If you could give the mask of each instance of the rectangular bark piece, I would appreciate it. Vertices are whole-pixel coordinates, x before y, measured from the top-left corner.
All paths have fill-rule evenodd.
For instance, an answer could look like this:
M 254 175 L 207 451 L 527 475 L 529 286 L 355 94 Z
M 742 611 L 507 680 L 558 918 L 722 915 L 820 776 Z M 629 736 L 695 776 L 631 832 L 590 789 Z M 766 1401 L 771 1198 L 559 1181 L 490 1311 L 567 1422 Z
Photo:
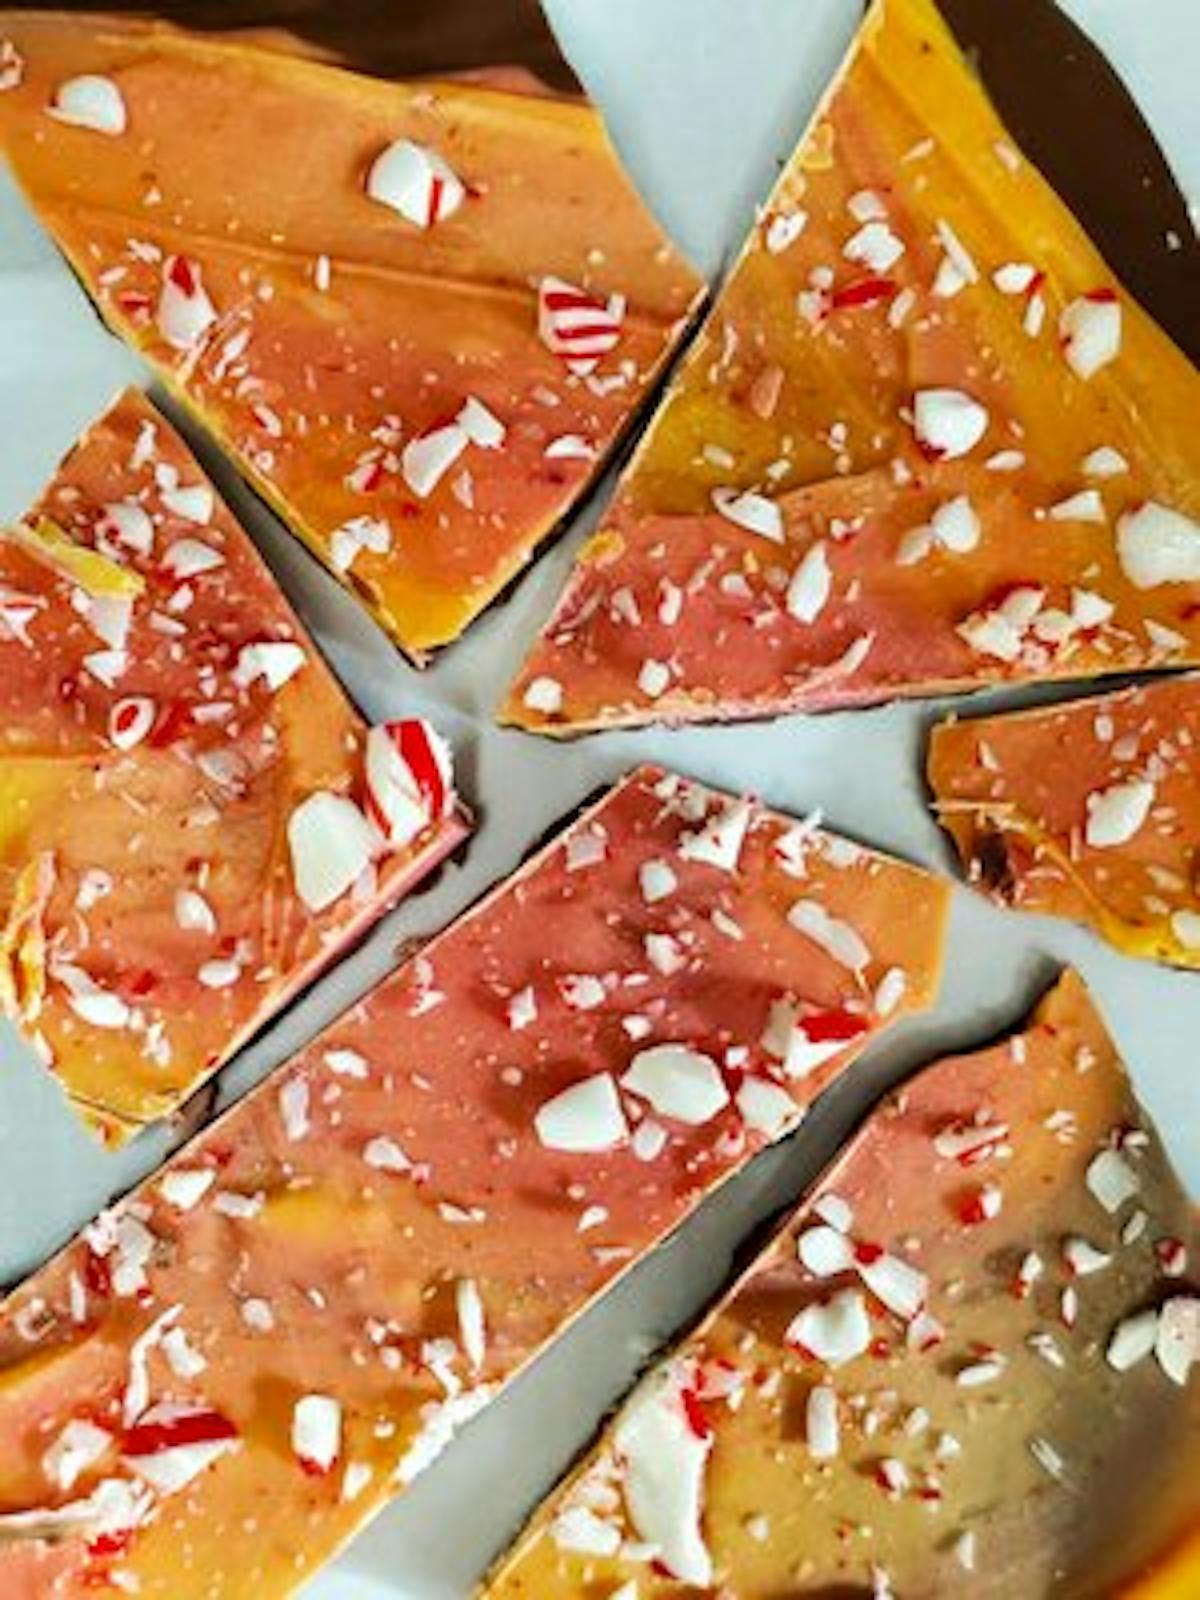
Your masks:
M 450 1437 L 555 1335 L 766 1143 L 794 1126 L 813 1097 L 877 1035 L 932 1001 L 939 977 L 948 888 L 933 877 L 801 823 L 651 769 L 640 769 L 12 1295 L 0 1315 L 0 1588 L 8 1600 L 136 1579 L 142 1600 L 208 1596 L 234 1573 L 263 1600 L 290 1592 L 448 1444 Z M 82 1421 L 104 1432 L 89 1463 L 67 1481 L 60 1458 Z

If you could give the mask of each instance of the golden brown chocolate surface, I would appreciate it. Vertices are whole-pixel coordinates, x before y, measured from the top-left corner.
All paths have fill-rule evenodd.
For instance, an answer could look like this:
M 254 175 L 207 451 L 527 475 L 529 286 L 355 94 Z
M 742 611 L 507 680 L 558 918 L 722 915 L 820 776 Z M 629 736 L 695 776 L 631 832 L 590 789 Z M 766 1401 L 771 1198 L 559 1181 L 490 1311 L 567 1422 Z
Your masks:
M 246 1039 L 466 835 L 449 793 L 390 851 L 379 846 L 345 890 L 319 906 L 297 878 L 296 816 L 318 794 L 339 822 L 364 796 L 365 726 L 326 667 L 256 551 L 167 420 L 131 390 L 83 435 L 24 524 L 0 535 L 0 1001 L 86 1119 L 114 1143 L 173 1110 Z
M 414 659 L 455 638 L 513 577 L 584 492 L 680 335 L 702 288 L 625 179 L 596 110 L 582 100 L 445 80 L 389 84 L 283 54 L 124 21 L 1 13 L 0 34 L 13 52 L 12 85 L 0 94 L 0 142 L 19 182 L 111 326 L 143 353 L 215 433 L 260 492 Z
M 748 1600 L 985 1595 L 1005 1600 L 1126 1594 L 1180 1600 L 1200 1583 L 1200 1531 L 1194 1485 L 1200 1466 L 1200 1394 L 1188 1371 L 1200 1358 L 1200 1300 L 1195 1289 L 1197 1221 L 1080 979 L 1068 972 L 1021 1033 L 980 1053 L 948 1059 L 920 1073 L 878 1110 L 738 1285 L 692 1337 L 652 1371 L 569 1481 L 548 1500 L 482 1592 L 491 1600 L 646 1600 L 704 1594 Z
M 6 1301 L 0 1321 L 0 1589 L 6 1600 L 92 1595 L 97 1585 L 137 1582 L 145 1599 L 192 1600 L 236 1583 L 260 1600 L 289 1593 L 391 1494 L 400 1491 L 510 1376 L 752 1153 L 793 1126 L 816 1093 L 879 1032 L 931 1003 L 938 979 L 947 887 L 923 873 L 762 809 L 643 768 L 64 1251 Z
M 1022 910 L 1062 915 L 1086 922 L 1125 954 L 1200 968 L 1200 681 L 1189 675 L 1072 703 L 940 724 L 931 735 L 928 776 L 939 821 L 952 838 L 972 881 L 1000 902 Z
M 502 710 L 505 721 L 555 736 L 615 725 L 763 716 L 969 688 L 984 682 L 1076 677 L 1194 661 L 1200 648 L 1200 457 L 1191 420 L 1200 405 L 1200 382 L 1192 365 L 1128 295 L 1065 206 L 1013 144 L 930 0 L 878 0 L 648 431 Z

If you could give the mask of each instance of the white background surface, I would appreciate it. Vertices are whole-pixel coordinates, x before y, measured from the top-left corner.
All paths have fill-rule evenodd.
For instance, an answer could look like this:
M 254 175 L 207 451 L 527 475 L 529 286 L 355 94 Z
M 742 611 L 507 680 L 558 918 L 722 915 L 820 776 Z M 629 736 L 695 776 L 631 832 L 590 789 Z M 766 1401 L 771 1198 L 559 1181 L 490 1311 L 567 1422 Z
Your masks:
M 882 1087 L 937 1053 L 971 1046 L 1014 1024 L 1063 961 L 1081 967 L 1193 1192 L 1200 1193 L 1200 978 L 1124 960 L 1078 929 L 1002 913 L 960 888 L 956 893 L 941 1006 L 874 1054 L 824 1099 L 801 1132 L 734 1182 L 675 1241 L 642 1266 L 469 1430 L 458 1445 L 306 1592 L 316 1600 L 460 1600 L 535 1499 L 571 1459 L 648 1350 L 692 1317 L 728 1274 L 731 1251 L 763 1217 L 794 1196 Z M 926 810 L 920 776 L 922 732 L 938 710 L 933 704 L 737 728 L 610 735 L 561 748 L 491 726 L 492 705 L 553 598 L 594 509 L 521 586 L 429 674 L 412 673 L 367 619 L 202 444 L 199 452 L 248 525 L 349 691 L 371 719 L 426 709 L 456 742 L 462 791 L 478 809 L 480 829 L 465 863 L 381 924 L 356 955 L 328 977 L 224 1075 L 223 1098 L 235 1097 L 391 968 L 399 941 L 435 930 L 516 862 L 527 843 L 599 783 L 647 756 L 801 813 L 819 804 L 838 829 L 943 870 L 950 855 Z M 859 12 L 854 0 L 546 0 L 555 25 L 649 201 L 701 268 L 713 273 L 737 243 L 841 54 Z M 145 381 L 138 363 L 103 332 L 57 255 L 0 176 L 0 519 L 19 516 L 76 434 L 127 380 Z M 7 1025 L 0 1022 L 0 1283 L 15 1279 L 156 1163 L 180 1131 L 154 1133 L 116 1157 L 94 1146 Z M 1194 94 L 1200 27 L 1194 0 L 1071 0 L 1067 7 L 1116 61 L 1148 114 L 1187 193 L 1200 190 L 1200 99 Z

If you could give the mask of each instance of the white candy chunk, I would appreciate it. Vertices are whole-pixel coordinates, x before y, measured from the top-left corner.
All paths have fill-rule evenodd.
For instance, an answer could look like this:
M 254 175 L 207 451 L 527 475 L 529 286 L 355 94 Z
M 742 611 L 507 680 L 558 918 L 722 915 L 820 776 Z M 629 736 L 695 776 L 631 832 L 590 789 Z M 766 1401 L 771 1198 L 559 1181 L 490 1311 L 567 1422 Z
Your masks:
M 159 1191 L 165 1201 L 179 1211 L 188 1212 L 194 1208 L 208 1191 L 217 1178 L 215 1170 L 207 1168 L 175 1168 L 166 1172 L 158 1185 Z
M 1070 1236 L 1064 1240 L 1062 1248 L 1063 1259 L 1070 1273 L 1076 1277 L 1090 1276 L 1107 1268 L 1112 1259 L 1110 1254 L 1093 1245 L 1087 1240 L 1078 1236 Z
M 1097 1154 L 1088 1165 L 1085 1177 L 1088 1190 L 1110 1215 L 1117 1213 L 1125 1203 L 1140 1191 L 1137 1175 L 1126 1159 L 1117 1150 L 1105 1149 Z
M 569 1087 L 542 1104 L 535 1116 L 535 1128 L 538 1139 L 544 1147 L 572 1153 L 591 1153 L 609 1150 L 624 1142 L 628 1135 L 628 1129 L 612 1075 L 606 1072 L 596 1074 Z
M 73 1012 L 91 1026 L 114 1030 L 124 1028 L 130 1020 L 129 1006 L 120 996 L 101 987 L 83 969 L 61 963 L 54 968 L 54 975 L 66 987 L 68 1004 Z
M 1113 785 L 1104 790 L 1092 792 L 1087 796 L 1085 838 L 1091 848 L 1108 848 L 1122 845 L 1135 836 L 1147 819 L 1155 796 L 1155 785 L 1148 781 L 1138 779 Z
M 808 221 L 808 214 L 802 210 L 789 213 L 778 213 L 771 218 L 765 233 L 764 240 L 767 251 L 772 254 L 781 254 L 786 250 L 801 236 Z
M 665 692 L 670 683 L 671 673 L 666 663 L 653 659 L 647 659 L 642 663 L 637 680 L 639 688 L 649 699 L 657 699 Z
M 825 1278 L 853 1268 L 855 1261 L 853 1245 L 843 1232 L 832 1226 L 825 1224 L 807 1229 L 797 1237 L 797 1255 L 802 1264 L 817 1277 Z
M 897 1256 L 885 1252 L 873 1260 L 858 1259 L 858 1270 L 863 1281 L 875 1297 L 889 1310 L 904 1321 L 911 1321 L 923 1307 L 928 1293 L 928 1282 L 924 1274 Z
M 294 1406 L 291 1430 L 292 1449 L 299 1462 L 308 1471 L 319 1474 L 328 1473 L 337 1461 L 341 1449 L 342 1411 L 339 1401 L 329 1396 L 314 1393 L 303 1396 Z
M 1164 584 L 1200 581 L 1200 524 L 1182 513 L 1153 501 L 1148 501 L 1133 511 L 1124 513 L 1117 522 L 1117 555 L 1124 574 L 1135 587 L 1146 590 Z
M 42 1467 L 47 1478 L 61 1494 L 69 1492 L 80 1477 L 92 1467 L 107 1453 L 113 1442 L 113 1436 L 105 1430 L 84 1419 L 73 1419 L 66 1424 L 42 1457 Z
M 396 1480 L 403 1485 L 410 1484 L 442 1454 L 460 1429 L 487 1405 L 494 1391 L 495 1385 L 481 1384 L 439 1402 L 429 1403 L 421 1409 L 422 1427 L 396 1468 Z
M 730 802 L 706 822 L 700 830 L 682 835 L 677 849 L 681 859 L 706 863 L 726 872 L 736 871 L 753 812 L 751 801 L 742 797 Z
M 538 676 L 533 679 L 526 688 L 523 695 L 523 704 L 529 709 L 545 715 L 553 715 L 561 711 L 563 702 L 563 685 L 556 679 L 546 676 Z
M 930 529 L 936 542 L 949 551 L 956 553 L 965 553 L 975 548 L 979 542 L 981 529 L 979 519 L 967 496 L 960 495 L 938 506 L 930 518 Z
M 654 904 L 672 895 L 678 886 L 678 878 L 667 862 L 656 859 L 643 863 L 639 870 L 639 884 L 643 898 L 647 904 Z
M 657 1113 L 691 1125 L 700 1125 L 710 1120 L 729 1103 L 729 1095 L 717 1065 L 709 1056 L 678 1043 L 666 1043 L 638 1052 L 621 1079 L 622 1086 L 648 1101 Z
M 746 1127 L 772 1142 L 782 1137 L 802 1120 L 802 1112 L 785 1089 L 767 1079 L 756 1077 L 745 1077 L 735 1093 L 735 1103 Z
M 304 667 L 307 658 L 304 649 L 298 644 L 287 641 L 260 641 L 241 646 L 233 673 L 234 681 L 241 687 L 246 688 L 261 677 L 272 693 L 282 687 Z
M 192 1344 L 183 1328 L 175 1327 L 163 1334 L 161 1345 L 164 1356 L 173 1374 L 182 1381 L 189 1381 L 197 1377 L 207 1368 L 208 1362 Z
M 1108 478 L 1121 475 L 1129 471 L 1127 459 L 1117 450 L 1108 446 L 1101 446 L 1088 454 L 1080 464 L 1081 470 L 1085 475 L 1100 478 Z
M 1119 352 L 1121 341 L 1121 306 L 1115 295 L 1103 290 L 1098 296 L 1086 295 L 1071 302 L 1063 310 L 1059 319 L 1059 334 L 1066 362 L 1080 378 L 1087 380 L 1113 360 Z
M 297 805 L 289 818 L 287 832 L 296 892 L 311 912 L 318 912 L 333 904 L 354 884 L 371 861 L 377 847 L 377 837 L 359 807 L 348 797 L 320 790 Z
M 310 1087 L 305 1079 L 293 1077 L 282 1085 L 277 1096 L 281 1119 L 287 1139 L 291 1142 L 298 1142 L 306 1138 L 311 1130 L 310 1111 Z
M 840 1446 L 840 1432 L 836 1392 L 828 1385 L 820 1384 L 813 1387 L 808 1394 L 805 1411 L 806 1441 L 809 1454 L 814 1460 L 823 1461 L 835 1459 L 838 1455 Z
M 187 258 L 172 256 L 164 263 L 163 280 L 156 312 L 156 322 L 163 340 L 174 349 L 184 352 L 191 351 L 217 319 L 217 313 L 203 285 L 199 266 Z
M 826 1193 L 819 1196 L 812 1206 L 813 1213 L 839 1232 L 848 1233 L 853 1226 L 854 1216 L 853 1210 L 849 1203 L 835 1193 Z
M 413 493 L 424 499 L 429 496 L 445 474 L 455 464 L 471 442 L 469 434 L 459 422 L 455 421 L 433 429 L 414 438 L 405 445 L 401 459 L 401 471 L 406 483 Z
M 24 79 L 25 69 L 24 59 L 10 39 L 0 38 L 0 92 L 10 91 L 20 86 Z
M 437 151 L 403 138 L 388 146 L 374 161 L 367 175 L 366 192 L 370 198 L 394 210 L 418 227 L 426 229 L 448 218 L 460 208 L 466 196 L 465 187 L 455 172 Z
M 1106 522 L 1107 516 L 1103 500 L 1098 491 L 1094 489 L 1087 489 L 1078 492 L 1051 506 L 1048 515 L 1054 520 L 1102 524 Z
M 844 245 L 842 252 L 845 259 L 860 265 L 874 273 L 886 272 L 905 252 L 904 244 L 883 221 L 873 220 L 865 223 Z
M 111 79 L 102 75 L 84 74 L 65 81 L 57 87 L 48 114 L 58 122 L 111 136 L 120 136 L 127 129 L 127 110 L 119 86 Z
M 161 566 L 175 582 L 182 582 L 226 565 L 224 557 L 215 549 L 199 540 L 184 538 L 173 543 L 163 555 Z
M 827 605 L 832 589 L 832 573 L 829 565 L 825 540 L 818 540 L 806 552 L 790 579 L 785 598 L 786 611 L 795 621 L 807 625 L 815 621 Z
M 557 1549 L 584 1555 L 610 1557 L 617 1555 L 622 1541 L 621 1532 L 616 1524 L 604 1520 L 588 1507 L 578 1505 L 564 1508 L 555 1517 L 550 1527 L 550 1535 Z
M 1159 1315 L 1156 1309 L 1144 1310 L 1124 1319 L 1118 1324 L 1110 1338 L 1104 1354 L 1109 1366 L 1118 1372 L 1128 1371 L 1155 1350 L 1158 1334 Z
M 706 1468 L 712 1437 L 700 1438 L 691 1426 L 681 1397 L 687 1379 L 677 1365 L 666 1365 L 646 1379 L 619 1416 L 614 1435 L 615 1450 L 623 1468 L 622 1486 L 628 1515 L 640 1539 L 657 1549 L 659 1559 L 677 1581 L 704 1588 L 712 1581 L 712 1564 L 702 1530 Z
M 995 270 L 992 275 L 992 280 L 998 290 L 1007 295 L 1023 294 L 1029 288 L 1037 274 L 1035 268 L 1027 263 L 1005 263 Z
M 195 889 L 180 889 L 175 895 L 175 919 L 178 927 L 185 932 L 199 932 L 210 936 L 217 931 L 217 919 L 207 900 Z
M 981 404 L 965 393 L 947 388 L 935 388 L 916 392 L 913 404 L 913 427 L 915 436 L 924 453 L 934 459 L 941 460 L 960 458 L 970 452 L 986 433 L 989 420 L 987 411 Z
M 892 1014 L 903 999 L 907 989 L 907 975 L 901 968 L 893 967 L 886 971 L 876 987 L 874 998 L 874 1007 L 879 1017 L 886 1017 Z
M 1200 1360 L 1200 1296 L 1187 1295 L 1170 1298 L 1160 1307 L 1155 1354 L 1162 1371 L 1173 1382 L 1182 1387 L 1187 1383 L 1191 1366 Z
M 88 1497 L 53 1508 L 0 1514 L 0 1538 L 7 1539 L 52 1541 L 65 1536 L 93 1539 L 106 1535 L 118 1535 L 136 1528 L 149 1514 L 152 1502 L 147 1491 L 126 1479 L 108 1478 L 101 1481 Z
M 456 1308 L 462 1347 L 472 1368 L 477 1371 L 482 1367 L 486 1352 L 486 1331 L 484 1311 L 477 1285 L 473 1279 L 463 1278 L 456 1282 Z
M 1169 919 L 1172 933 L 1179 943 L 1189 950 L 1200 949 L 1200 913 L 1183 909 L 1174 911 Z
M 782 513 L 777 503 L 756 492 L 748 490 L 740 491 L 730 487 L 717 487 L 712 490 L 711 501 L 716 511 L 726 520 L 746 530 L 777 543 L 783 542 L 784 534 Z
M 210 523 L 215 507 L 215 498 L 212 488 L 205 484 L 168 487 L 161 490 L 160 499 L 165 509 L 180 519 L 201 526 L 206 526 Z
M 150 516 L 141 505 L 134 501 L 127 500 L 106 505 L 96 526 L 96 533 L 102 538 L 114 541 L 125 548 L 138 554 L 147 555 L 152 550 L 154 541 L 154 529 Z
M 784 1336 L 786 1342 L 835 1367 L 854 1359 L 866 1351 L 871 1341 L 870 1323 L 861 1290 L 845 1289 L 833 1295 L 827 1301 L 808 1304 L 789 1324 Z
M 452 809 L 454 800 L 452 755 L 448 745 L 425 719 L 406 719 L 372 727 L 368 732 L 365 750 L 365 768 L 369 816 L 391 848 L 402 849 L 431 824 L 442 819 Z
M 595 446 L 579 434 L 563 434 L 551 439 L 546 446 L 543 453 L 547 459 L 579 460 L 590 461 L 595 460 L 597 453 Z
M 834 960 L 854 972 L 861 972 L 869 965 L 871 958 L 870 950 L 856 930 L 846 921 L 835 918 L 818 902 L 805 899 L 796 902 L 787 913 L 787 920 L 791 926 L 820 947 Z
M 477 398 L 472 396 L 467 398 L 457 415 L 457 423 L 467 435 L 471 443 L 483 449 L 498 449 L 503 443 L 507 432 L 505 425 Z
M 329 537 L 330 560 L 336 572 L 343 574 L 350 570 L 359 554 L 364 550 L 380 555 L 386 554 L 391 546 L 391 527 L 386 521 L 364 516 L 351 519 L 333 530 Z

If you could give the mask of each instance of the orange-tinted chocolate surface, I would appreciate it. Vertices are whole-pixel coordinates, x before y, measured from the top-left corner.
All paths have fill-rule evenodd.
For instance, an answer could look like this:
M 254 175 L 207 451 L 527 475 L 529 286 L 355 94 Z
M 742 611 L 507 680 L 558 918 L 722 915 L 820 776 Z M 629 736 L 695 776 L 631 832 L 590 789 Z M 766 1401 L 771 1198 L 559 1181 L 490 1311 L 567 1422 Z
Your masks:
M 512 577 L 579 499 L 679 337 L 701 287 L 627 182 L 596 111 L 585 100 L 449 80 L 388 84 L 280 53 L 127 21 L 0 12 L 8 68 L 0 98 L 0 139 L 18 180 L 111 325 L 138 348 L 208 424 L 262 494 L 415 660 L 455 638 Z
M 540 1347 L 756 1150 L 794 1125 L 815 1093 L 877 1034 L 933 1001 L 947 894 L 937 879 L 789 819 L 643 768 L 578 822 L 12 1295 L 0 1320 L 0 1590 L 8 1600 L 91 1594 L 105 1582 L 173 1600 L 243 1589 L 260 1600 L 290 1592 L 388 1496 L 403 1487 Z
M 264 1021 L 465 836 L 450 785 L 387 847 L 357 805 L 365 799 L 368 731 L 337 685 L 252 545 L 166 419 L 130 390 L 76 444 L 25 523 L 0 534 L 0 1002 L 60 1081 L 80 1113 L 114 1142 L 172 1110 Z M 434 733 L 414 722 L 391 725 L 432 748 Z
M 1068 677 L 1195 661 L 1200 653 L 1200 453 L 1192 420 L 1200 406 L 1197 372 L 1124 290 L 1061 201 L 1013 145 L 930 0 L 875 0 L 849 58 L 783 177 L 503 707 L 504 720 L 551 735 L 651 722 L 748 717 L 860 704 L 999 681 Z
M 1200 969 L 1200 679 L 1189 675 L 1061 705 L 940 724 L 932 734 L 927 771 L 939 820 L 951 836 L 972 881 L 1004 905 L 1083 920 L 1124 953 Z
M 877 1112 L 731 1294 L 690 1339 L 653 1370 L 567 1484 L 548 1501 L 484 1590 L 489 1600 L 649 1600 L 705 1594 L 749 1600 L 985 1595 L 1000 1600 L 1122 1595 L 1182 1600 L 1200 1585 L 1200 1532 L 1195 1487 L 1200 1466 L 1200 1301 L 1194 1284 L 1200 1234 L 1191 1208 L 1079 978 L 1067 973 L 1016 1037 L 976 1054 L 948 1059 L 920 1073 Z

